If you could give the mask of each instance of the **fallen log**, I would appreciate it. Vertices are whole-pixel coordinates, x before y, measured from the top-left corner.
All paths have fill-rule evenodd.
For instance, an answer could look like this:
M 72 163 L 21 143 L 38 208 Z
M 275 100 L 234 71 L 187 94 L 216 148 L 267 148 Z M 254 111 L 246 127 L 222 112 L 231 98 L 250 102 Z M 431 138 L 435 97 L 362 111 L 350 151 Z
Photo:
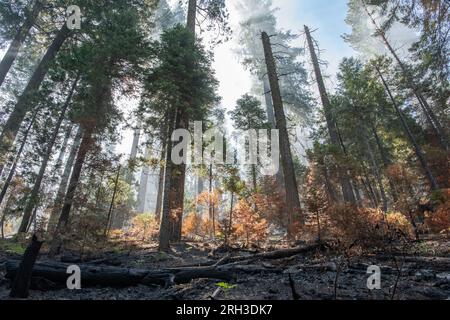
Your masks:
M 262 259 L 273 260 L 287 258 L 295 255 L 308 253 L 317 250 L 325 248 L 326 244 L 322 243 L 318 243 L 307 246 L 303 246 L 292 248 L 278 250 L 262 253 L 251 255 L 247 255 L 231 257 L 228 259 L 221 261 L 223 263 L 228 263 L 241 261 L 248 260 L 253 260 Z
M 123 287 L 132 286 L 140 284 L 149 285 L 170 285 L 174 283 L 178 284 L 187 283 L 194 279 L 202 278 L 206 278 L 229 281 L 234 279 L 233 271 L 221 271 L 211 267 L 205 268 L 168 269 L 154 270 L 127 268 L 122 268 L 107 266 L 99 266 L 84 264 L 79 264 L 81 272 L 81 282 L 84 287 L 100 286 L 113 287 Z M 33 267 L 32 278 L 38 278 L 45 279 L 60 285 L 65 285 L 68 277 L 67 270 L 69 264 L 54 262 L 39 262 Z M 6 278 L 11 280 L 15 278 L 21 261 L 13 260 L 8 260 L 6 264 Z

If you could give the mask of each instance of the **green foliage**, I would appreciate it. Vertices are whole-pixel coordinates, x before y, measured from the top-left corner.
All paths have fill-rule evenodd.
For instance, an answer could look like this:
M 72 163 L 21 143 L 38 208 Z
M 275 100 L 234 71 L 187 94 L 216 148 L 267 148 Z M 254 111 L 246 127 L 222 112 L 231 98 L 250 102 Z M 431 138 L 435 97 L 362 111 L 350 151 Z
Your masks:
M 240 130 L 255 130 L 264 128 L 269 129 L 270 125 L 267 121 L 267 116 L 265 110 L 262 108 L 261 103 L 257 98 L 248 94 L 244 94 L 237 102 L 234 110 L 229 112 L 230 116 L 234 123 L 235 127 Z
M 154 43 L 153 55 L 154 63 L 148 70 L 145 82 L 145 91 L 143 95 L 140 110 L 141 115 L 148 119 L 149 126 L 159 127 L 160 119 L 166 112 L 170 114 L 178 110 L 183 110 L 188 114 L 190 119 L 200 120 L 204 119 L 213 106 L 219 101 L 216 92 L 218 84 L 211 66 L 212 57 L 199 42 L 194 41 L 194 37 L 184 26 L 179 25 L 162 33 L 161 40 Z
M 16 241 L 12 240 L 0 240 L 0 251 L 16 254 L 23 255 L 25 251 L 26 247 L 20 243 Z

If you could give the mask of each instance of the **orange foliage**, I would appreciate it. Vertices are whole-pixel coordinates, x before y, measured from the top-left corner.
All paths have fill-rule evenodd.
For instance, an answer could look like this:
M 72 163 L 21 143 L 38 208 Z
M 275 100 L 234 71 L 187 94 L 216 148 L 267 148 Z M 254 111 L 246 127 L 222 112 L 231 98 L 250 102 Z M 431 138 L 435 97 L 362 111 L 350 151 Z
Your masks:
M 348 205 L 339 205 L 333 207 L 328 210 L 328 214 L 330 218 L 331 231 L 336 238 L 348 244 L 358 244 L 362 246 L 374 246 L 383 245 L 384 241 L 388 239 L 394 239 L 400 237 L 405 237 L 409 239 L 413 236 L 413 228 L 406 216 L 398 212 L 390 213 L 386 215 L 379 209 L 363 208 L 358 208 Z
M 232 232 L 231 237 L 234 241 L 243 242 L 246 247 L 250 246 L 251 244 L 255 244 L 259 246 L 260 242 L 265 241 L 267 237 L 268 229 L 268 224 L 266 219 L 262 218 L 258 212 L 244 199 L 238 202 L 234 209 L 233 224 L 233 228 Z
M 446 189 L 442 191 L 442 202 L 437 208 L 434 213 L 428 212 L 425 215 L 426 226 L 430 231 L 438 233 L 445 232 L 448 236 L 450 232 L 450 189 Z

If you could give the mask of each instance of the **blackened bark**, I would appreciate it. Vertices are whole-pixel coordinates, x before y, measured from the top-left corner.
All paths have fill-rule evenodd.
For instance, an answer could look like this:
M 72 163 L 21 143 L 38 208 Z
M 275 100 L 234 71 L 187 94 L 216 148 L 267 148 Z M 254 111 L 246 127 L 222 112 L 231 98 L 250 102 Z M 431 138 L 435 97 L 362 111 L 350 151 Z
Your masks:
M 59 254 L 62 245 L 62 241 L 61 236 L 66 230 L 68 226 L 69 221 L 70 213 L 72 207 L 75 194 L 80 178 L 82 169 L 88 152 L 93 144 L 93 140 L 92 133 L 89 129 L 85 129 L 81 143 L 77 154 L 77 158 L 74 165 L 68 187 L 68 189 L 63 202 L 63 206 L 59 218 L 57 226 L 54 232 L 50 250 L 50 256 L 53 256 Z
M 27 298 L 29 294 L 29 289 L 34 265 L 38 256 L 41 247 L 43 242 L 39 241 L 36 235 L 33 235 L 31 242 L 27 248 L 25 252 L 21 263 L 13 281 L 12 286 L 10 293 L 10 297 L 15 298 Z
M 288 238 L 292 238 L 291 228 L 294 221 L 297 220 L 302 223 L 304 223 L 304 218 L 301 212 L 301 208 L 293 160 L 291 151 L 286 119 L 283 106 L 277 71 L 271 45 L 270 39 L 267 33 L 263 31 L 262 38 L 266 63 L 269 79 L 277 126 L 279 132 L 280 148 L 283 170 L 286 193 L 286 197 L 288 232 Z
M 165 159 L 164 187 L 163 199 L 162 204 L 163 205 L 160 224 L 159 237 L 159 251 L 168 252 L 170 249 L 170 220 L 171 210 L 170 205 L 171 197 L 170 193 L 171 189 L 171 181 L 172 167 L 171 152 L 173 144 L 171 135 L 174 129 L 176 117 L 176 112 L 170 115 L 169 114 L 168 126 L 167 145 Z

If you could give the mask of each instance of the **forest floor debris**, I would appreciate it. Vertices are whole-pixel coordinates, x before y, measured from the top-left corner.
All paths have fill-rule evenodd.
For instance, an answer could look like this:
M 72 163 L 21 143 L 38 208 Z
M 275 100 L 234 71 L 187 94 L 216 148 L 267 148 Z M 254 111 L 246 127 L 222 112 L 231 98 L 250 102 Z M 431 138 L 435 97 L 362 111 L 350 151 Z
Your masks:
M 433 239 L 416 244 L 403 254 L 393 254 L 370 252 L 345 257 L 330 249 L 324 250 L 318 247 L 313 250 L 284 249 L 280 251 L 258 252 L 248 252 L 217 250 L 212 247 L 193 242 L 184 242 L 173 246 L 173 251 L 169 254 L 158 253 L 155 245 L 141 249 L 137 247 L 127 252 L 107 251 L 93 255 L 88 259 L 78 260 L 75 253 L 62 255 L 58 258 L 67 263 L 80 264 L 94 267 L 117 268 L 135 268 L 158 271 L 195 268 L 197 264 L 201 270 L 215 267 L 219 270 L 231 270 L 236 275 L 234 279 L 229 281 L 214 279 L 196 278 L 186 283 L 166 285 L 140 284 L 119 288 L 97 286 L 78 290 L 61 289 L 55 290 L 31 290 L 29 299 L 38 300 L 56 299 L 67 300 L 145 300 L 149 299 L 218 300 L 250 299 L 273 300 L 292 300 L 293 296 L 301 300 L 335 299 L 358 300 L 387 299 L 435 299 L 444 300 L 450 298 L 450 241 L 443 239 Z M 7 261 L 17 259 L 18 255 L 14 252 L 2 250 L 0 254 L 0 299 L 9 299 L 10 281 L 5 278 Z M 381 269 L 381 290 L 368 290 L 367 285 L 367 268 L 371 265 L 378 265 Z M 43 253 L 38 263 L 52 263 Z M 285 255 L 279 254 L 282 252 L 291 254 Z M 423 248 L 433 248 L 428 251 Z

